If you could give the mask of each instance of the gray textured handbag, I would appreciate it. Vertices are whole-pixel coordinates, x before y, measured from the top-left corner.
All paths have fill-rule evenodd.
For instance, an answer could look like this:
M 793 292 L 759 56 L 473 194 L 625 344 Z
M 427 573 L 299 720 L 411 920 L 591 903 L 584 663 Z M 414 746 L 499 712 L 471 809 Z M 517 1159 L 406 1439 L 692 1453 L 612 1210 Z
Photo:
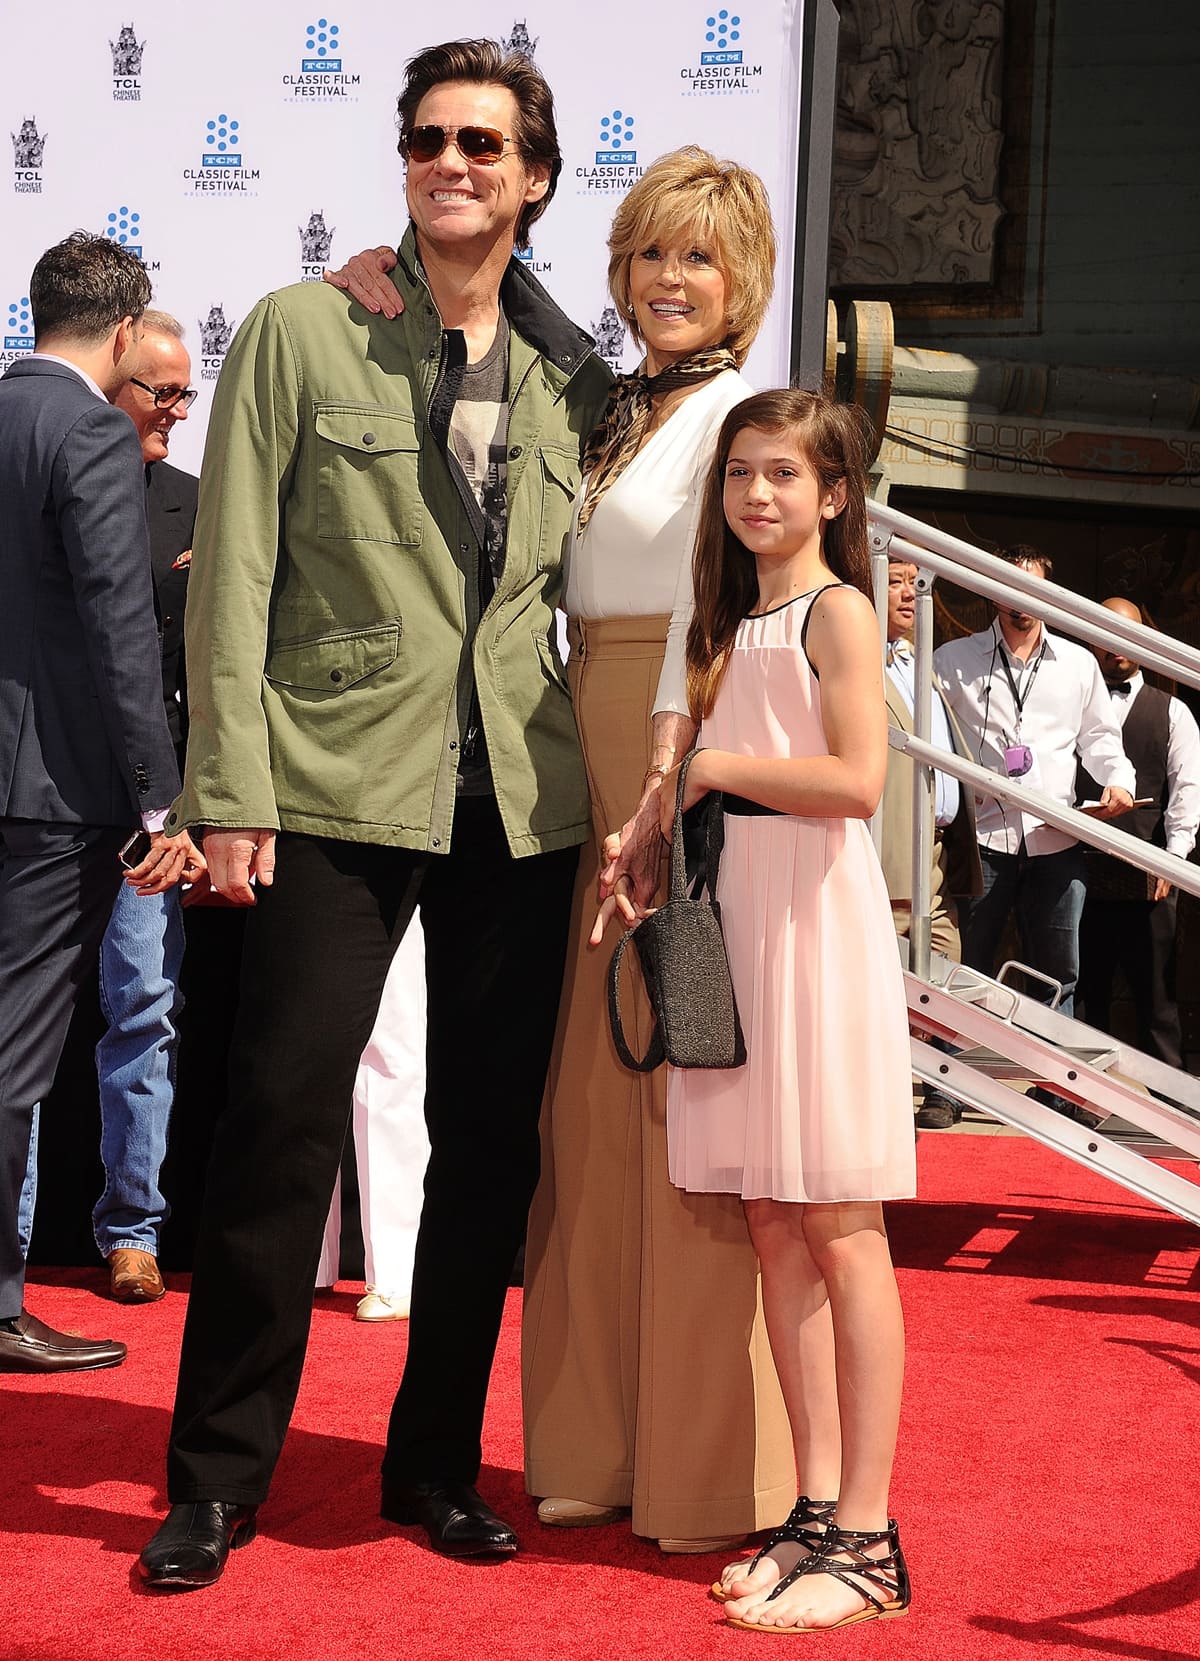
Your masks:
M 720 1069 L 742 1066 L 747 1055 L 735 1001 L 721 926 L 718 902 L 688 897 L 681 809 L 686 775 L 695 754 L 693 750 L 679 767 L 671 854 L 669 897 L 664 905 L 623 934 L 610 965 L 608 995 L 610 1024 L 617 1053 L 626 1067 L 648 1073 L 665 1060 L 675 1067 Z M 632 940 L 637 951 L 656 1025 L 645 1056 L 639 1062 L 626 1041 L 619 1005 L 619 979 L 625 951 Z M 706 798 L 706 885 L 711 897 L 715 894 L 724 834 L 724 814 L 720 792 Z

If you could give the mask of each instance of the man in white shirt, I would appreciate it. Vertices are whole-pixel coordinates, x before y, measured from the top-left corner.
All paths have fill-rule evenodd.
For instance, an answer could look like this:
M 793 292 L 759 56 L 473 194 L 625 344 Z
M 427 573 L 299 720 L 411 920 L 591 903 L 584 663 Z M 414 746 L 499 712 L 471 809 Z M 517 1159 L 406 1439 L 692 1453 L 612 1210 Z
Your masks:
M 937 769 L 934 784 L 934 821 L 930 891 L 930 939 L 934 950 L 958 962 L 961 956 L 957 897 L 980 895 L 982 883 L 972 795 L 952 775 Z M 909 935 L 912 911 L 914 765 L 908 757 L 891 748 L 880 811 L 882 816 L 881 862 L 890 897 L 896 932 L 902 938 Z M 915 702 L 915 660 L 910 640 L 914 620 L 917 567 L 905 560 L 889 558 L 885 695 L 890 724 L 912 733 Z M 948 1128 L 962 1115 L 958 1102 L 928 1084 L 916 1119 L 920 1128 Z M 932 703 L 931 739 L 937 747 L 967 755 L 964 737 L 948 711 L 935 680 Z
M 1080 996 L 1088 1022 L 1108 1032 L 1114 978 L 1118 967 L 1124 975 L 1135 1008 L 1137 1047 L 1171 1066 L 1182 1067 L 1181 1027 L 1174 992 L 1176 933 L 1176 894 L 1170 884 L 1094 850 L 1088 850 L 1087 901 L 1081 925 Z M 1136 771 L 1136 798 L 1152 798 L 1149 806 L 1135 808 L 1122 822 L 1122 828 L 1185 860 L 1191 854 L 1200 824 L 1200 729 L 1184 703 L 1146 684 L 1136 662 L 1098 647 L 1094 649 L 1111 698 L 1126 754 Z M 1102 603 L 1115 614 L 1137 622 L 1144 621 L 1137 605 L 1125 598 L 1111 598 Z M 1084 774 L 1079 788 L 1090 792 L 1092 781 Z
M 1094 656 L 1082 646 L 1051 634 L 1039 620 L 1014 606 L 999 607 L 991 628 L 941 646 L 933 658 L 948 704 L 966 733 L 973 758 L 982 766 L 1008 776 L 1068 806 L 1075 804 L 1076 761 L 1081 758 L 1100 788 L 1098 817 L 1111 818 L 1131 808 L 1136 775 L 1123 750 L 1111 703 Z M 983 895 L 966 906 L 963 927 L 963 960 L 986 973 L 993 972 L 1008 916 L 1015 914 L 1024 963 L 1062 985 L 1061 1012 L 1072 1015 L 1079 970 L 1079 922 L 1085 894 L 1085 851 L 1074 837 L 991 797 L 976 797 L 976 820 L 983 871 Z M 1001 551 L 1000 557 L 1032 575 L 1048 579 L 1052 562 L 1035 548 L 1023 544 Z
M 935 772 L 933 869 L 931 875 L 931 938 L 934 949 L 958 961 L 961 953 L 956 896 L 980 894 L 982 887 L 975 830 L 973 798 L 951 774 L 939 770 Z M 881 809 L 883 828 L 881 858 L 898 936 L 907 937 L 911 921 L 913 762 L 900 752 L 890 749 Z M 897 559 L 889 561 L 885 696 L 891 723 L 906 732 L 912 732 L 915 701 L 915 659 L 910 639 L 914 616 L 916 565 Z M 941 748 L 967 755 L 966 741 L 949 714 L 935 679 L 932 707 L 932 743 Z

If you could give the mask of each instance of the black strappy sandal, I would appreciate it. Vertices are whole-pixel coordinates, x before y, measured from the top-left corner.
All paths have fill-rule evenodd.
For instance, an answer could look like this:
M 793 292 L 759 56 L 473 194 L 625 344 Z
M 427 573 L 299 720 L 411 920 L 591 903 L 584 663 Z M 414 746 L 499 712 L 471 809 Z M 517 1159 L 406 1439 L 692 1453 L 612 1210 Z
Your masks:
M 889 1519 L 887 1530 L 874 1532 L 844 1530 L 830 1525 L 820 1548 L 782 1579 L 765 1601 L 772 1601 L 804 1575 L 829 1574 L 867 1601 L 867 1607 L 827 1626 L 813 1627 L 804 1626 L 772 1627 L 730 1618 L 728 1624 L 747 1630 L 784 1635 L 827 1632 L 869 1620 L 901 1617 L 907 1613 L 911 1600 L 910 1578 L 900 1545 L 896 1521 Z M 868 1556 L 870 1549 L 886 1543 L 889 1549 L 883 1557 Z
M 783 1544 L 797 1544 L 813 1555 L 822 1549 L 836 1510 L 836 1500 L 814 1501 L 803 1495 L 798 1499 L 785 1522 L 772 1532 L 765 1543 L 749 1562 L 745 1572 L 749 1577 L 773 1548 Z M 710 1594 L 716 1601 L 724 1603 L 732 1597 L 731 1592 L 718 1580 L 710 1587 Z

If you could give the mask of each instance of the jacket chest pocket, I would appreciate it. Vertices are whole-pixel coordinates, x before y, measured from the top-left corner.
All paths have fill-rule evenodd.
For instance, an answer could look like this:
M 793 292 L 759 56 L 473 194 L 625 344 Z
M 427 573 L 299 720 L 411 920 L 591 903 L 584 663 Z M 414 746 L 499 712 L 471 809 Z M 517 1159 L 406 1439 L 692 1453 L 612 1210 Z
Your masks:
M 541 512 L 538 567 L 542 569 L 558 564 L 561 558 L 564 540 L 570 525 L 574 499 L 580 483 L 581 469 L 578 451 L 544 446 L 540 453 L 541 473 Z
M 406 414 L 365 405 L 317 404 L 313 413 L 317 438 L 317 529 L 319 537 L 419 546 L 422 538 L 422 512 L 419 484 L 420 447 L 415 420 Z

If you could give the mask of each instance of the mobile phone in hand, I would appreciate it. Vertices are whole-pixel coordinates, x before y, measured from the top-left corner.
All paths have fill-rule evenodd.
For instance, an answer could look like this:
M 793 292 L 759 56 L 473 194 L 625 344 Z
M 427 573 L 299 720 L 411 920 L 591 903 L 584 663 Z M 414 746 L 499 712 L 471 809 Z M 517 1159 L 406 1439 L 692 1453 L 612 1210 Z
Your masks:
M 127 870 L 131 870 L 142 863 L 150 851 L 152 839 L 150 833 L 143 829 L 133 832 L 119 850 L 118 857 L 120 864 Z

